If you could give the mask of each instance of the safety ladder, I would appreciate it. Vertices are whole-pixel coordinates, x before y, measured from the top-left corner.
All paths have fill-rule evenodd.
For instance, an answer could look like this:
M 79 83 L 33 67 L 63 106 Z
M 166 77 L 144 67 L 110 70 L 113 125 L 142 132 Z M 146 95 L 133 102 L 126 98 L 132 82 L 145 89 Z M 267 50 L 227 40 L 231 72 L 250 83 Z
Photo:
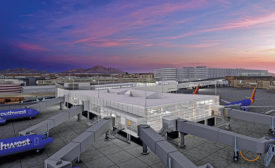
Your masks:
M 269 147 L 268 151 L 264 159 L 264 163 L 265 167 L 268 167 L 272 159 L 275 154 L 275 145 L 274 144 L 270 144 Z

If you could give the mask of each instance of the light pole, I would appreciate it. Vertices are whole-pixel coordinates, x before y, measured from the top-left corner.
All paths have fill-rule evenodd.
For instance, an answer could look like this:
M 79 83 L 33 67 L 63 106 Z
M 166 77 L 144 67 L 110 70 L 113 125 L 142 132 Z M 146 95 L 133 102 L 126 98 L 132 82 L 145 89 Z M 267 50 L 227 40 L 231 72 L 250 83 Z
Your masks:
M 72 79 L 73 81 L 73 91 L 74 89 L 74 78 Z
M 215 81 L 215 96 L 217 93 L 217 87 L 216 84 L 217 86 L 217 81 Z
M 98 99 L 99 97 L 99 77 L 97 81 L 98 85 L 98 90 L 97 88 L 98 92 Z
M 161 83 L 162 93 L 163 95 L 163 80 L 162 78 Z
M 145 104 L 144 109 L 146 116 L 147 114 L 147 80 L 145 83 Z

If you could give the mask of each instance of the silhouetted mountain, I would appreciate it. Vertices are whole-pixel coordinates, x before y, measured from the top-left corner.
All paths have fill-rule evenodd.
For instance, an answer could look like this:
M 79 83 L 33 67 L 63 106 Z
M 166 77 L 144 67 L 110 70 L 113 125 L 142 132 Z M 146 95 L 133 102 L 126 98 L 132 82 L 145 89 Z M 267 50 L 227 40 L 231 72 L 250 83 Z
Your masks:
M 41 71 L 33 69 L 23 68 L 14 68 L 12 69 L 0 70 L 0 73 L 3 74 L 22 74 L 26 73 L 24 74 L 29 73 L 48 73 L 45 71 Z
M 111 68 L 107 68 L 103 66 L 99 65 L 98 65 L 90 68 L 85 69 L 81 68 L 79 68 L 75 69 L 66 71 L 65 73 L 88 73 L 103 74 L 111 74 L 126 73 L 121 70 L 116 68 L 109 67 Z

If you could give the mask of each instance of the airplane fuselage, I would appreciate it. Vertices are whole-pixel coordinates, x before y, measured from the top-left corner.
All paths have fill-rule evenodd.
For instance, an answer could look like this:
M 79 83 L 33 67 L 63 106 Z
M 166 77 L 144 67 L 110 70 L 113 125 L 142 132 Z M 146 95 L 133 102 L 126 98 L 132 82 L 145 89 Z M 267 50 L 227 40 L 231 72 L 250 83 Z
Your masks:
M 233 102 L 225 104 L 225 106 L 235 105 L 239 105 L 241 109 L 243 109 L 247 111 L 248 110 L 247 106 L 251 105 L 253 103 L 251 99 L 244 99 L 244 100 Z
M 8 110 L 4 110 L 0 111 L 0 124 L 4 124 L 6 121 L 6 120 L 22 118 L 32 118 L 39 114 L 40 112 L 36 110 L 27 108 L 23 109 L 18 109 Z
M 225 106 L 229 106 L 227 107 L 234 106 L 239 106 L 240 108 L 241 109 L 246 111 L 250 110 L 248 108 L 248 106 L 254 103 L 255 102 L 255 98 L 256 88 L 254 88 L 252 92 L 252 94 L 250 98 L 249 99 L 245 99 L 240 101 L 233 102 L 225 104 Z
M 28 151 L 33 150 L 40 150 L 53 141 L 53 138 L 47 137 L 44 135 L 25 135 L 27 136 L 22 136 L 5 139 L 1 139 L 0 142 L 0 157 L 10 155 Z

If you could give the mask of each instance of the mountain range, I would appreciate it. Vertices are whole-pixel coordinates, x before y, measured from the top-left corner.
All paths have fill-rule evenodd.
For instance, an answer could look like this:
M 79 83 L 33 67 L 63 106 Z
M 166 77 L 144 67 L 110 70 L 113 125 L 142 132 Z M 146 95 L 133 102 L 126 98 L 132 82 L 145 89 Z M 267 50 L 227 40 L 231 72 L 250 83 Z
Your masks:
M 87 69 L 81 68 L 74 69 L 63 72 L 61 73 L 84 73 L 101 74 L 116 74 L 125 73 L 125 72 L 119 69 L 110 67 L 107 68 L 103 66 L 99 65 L 92 67 Z M 49 73 L 46 71 L 41 71 L 33 69 L 23 68 L 13 68 L 15 69 L 10 69 L 0 70 L 0 74 L 21 74 L 34 73 L 32 74 L 39 73 Z
M 69 70 L 63 73 L 87 73 L 102 74 L 112 74 L 125 73 L 125 72 L 119 69 L 110 67 L 107 68 L 103 66 L 99 65 L 89 68 L 85 69 L 84 68 L 80 68 Z

